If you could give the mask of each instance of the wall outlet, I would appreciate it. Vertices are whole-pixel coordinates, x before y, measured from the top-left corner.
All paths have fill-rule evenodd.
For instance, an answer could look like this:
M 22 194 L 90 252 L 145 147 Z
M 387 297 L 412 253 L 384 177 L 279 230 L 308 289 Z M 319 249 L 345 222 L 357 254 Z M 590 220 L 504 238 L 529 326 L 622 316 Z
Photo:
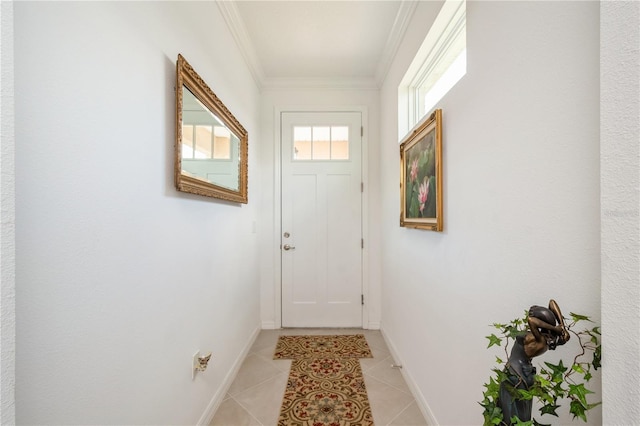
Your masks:
M 197 368 L 199 361 L 200 352 L 198 351 L 196 351 L 193 356 L 191 365 L 192 379 L 192 380 L 195 379 L 196 371 L 198 371 Z
M 192 365 L 192 379 L 194 379 L 197 371 L 203 372 L 205 371 L 212 356 L 211 351 L 203 355 L 200 355 L 200 350 L 193 354 Z

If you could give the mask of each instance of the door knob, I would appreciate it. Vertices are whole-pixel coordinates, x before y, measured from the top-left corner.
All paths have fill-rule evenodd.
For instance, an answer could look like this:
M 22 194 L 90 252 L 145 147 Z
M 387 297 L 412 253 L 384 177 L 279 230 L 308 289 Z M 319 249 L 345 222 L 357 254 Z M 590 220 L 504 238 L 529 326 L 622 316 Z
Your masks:
M 285 244 L 283 247 L 284 250 L 287 251 L 291 250 L 295 250 L 295 246 L 290 246 L 289 244 Z

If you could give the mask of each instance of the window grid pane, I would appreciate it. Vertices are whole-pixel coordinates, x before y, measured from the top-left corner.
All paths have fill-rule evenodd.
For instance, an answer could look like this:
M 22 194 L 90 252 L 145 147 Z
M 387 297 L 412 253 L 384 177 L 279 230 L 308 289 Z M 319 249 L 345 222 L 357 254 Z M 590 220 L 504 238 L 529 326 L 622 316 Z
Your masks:
M 331 159 L 330 148 L 331 135 L 331 131 L 330 127 L 326 127 L 314 126 L 312 130 L 312 160 L 327 160 Z
M 231 134 L 230 130 L 225 127 L 215 126 L 214 129 L 214 138 L 213 159 L 231 159 Z
M 338 160 L 349 160 L 349 126 L 294 126 L 293 131 L 293 160 L 313 160 L 317 161 Z
M 293 129 L 294 139 L 293 150 L 294 148 L 293 157 L 294 160 L 312 160 L 311 151 L 312 151 L 311 144 L 311 127 L 301 127 L 295 126 Z
M 208 125 L 196 125 L 195 138 L 195 159 L 203 159 L 212 158 L 212 126 Z
M 311 141 L 294 141 L 294 160 L 312 160 L 311 151 Z
M 331 130 L 331 160 L 349 160 L 349 128 L 346 126 L 333 126 Z
M 192 125 L 182 125 L 182 158 L 186 158 L 189 159 L 193 158 L 193 141 L 194 137 L 193 136 L 194 130 Z

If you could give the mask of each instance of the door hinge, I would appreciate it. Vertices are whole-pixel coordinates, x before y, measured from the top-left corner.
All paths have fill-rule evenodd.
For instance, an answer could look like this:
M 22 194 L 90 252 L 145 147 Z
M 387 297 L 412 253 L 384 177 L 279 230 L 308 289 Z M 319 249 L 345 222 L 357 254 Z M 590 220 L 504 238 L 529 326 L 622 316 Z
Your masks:
M 364 133 L 363 126 L 361 126 L 361 137 L 363 137 Z
M 361 305 L 364 305 L 364 296 L 365 295 L 361 294 Z
M 364 239 L 361 239 L 361 248 L 364 248 Z
M 365 183 L 361 182 L 361 193 L 365 192 L 364 191 L 364 184 Z

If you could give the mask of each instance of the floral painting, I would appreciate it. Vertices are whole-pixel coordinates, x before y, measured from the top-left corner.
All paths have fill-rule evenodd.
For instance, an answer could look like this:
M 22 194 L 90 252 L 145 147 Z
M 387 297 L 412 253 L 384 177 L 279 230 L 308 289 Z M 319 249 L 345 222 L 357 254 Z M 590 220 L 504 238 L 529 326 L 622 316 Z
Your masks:
M 437 110 L 428 117 L 407 137 L 401 145 L 401 211 L 401 226 L 442 231 L 442 186 L 441 147 L 442 143 L 441 130 L 441 110 Z

